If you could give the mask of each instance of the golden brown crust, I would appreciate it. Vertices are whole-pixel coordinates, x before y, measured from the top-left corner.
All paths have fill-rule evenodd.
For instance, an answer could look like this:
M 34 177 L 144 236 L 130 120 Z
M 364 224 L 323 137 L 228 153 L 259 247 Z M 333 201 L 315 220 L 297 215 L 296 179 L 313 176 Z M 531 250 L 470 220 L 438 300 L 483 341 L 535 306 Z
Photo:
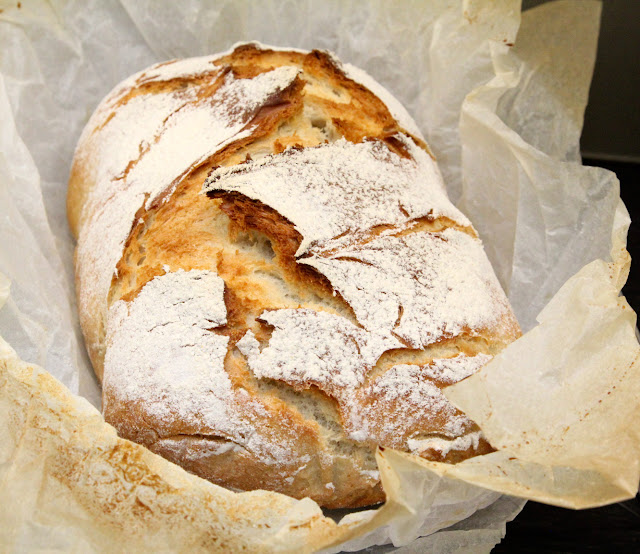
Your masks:
M 93 118 L 80 143 L 71 173 L 68 198 L 70 226 L 77 237 L 111 199 L 91 203 L 97 183 L 101 141 L 106 142 L 112 116 L 135 98 L 164 94 L 179 96 L 191 86 L 198 93 L 185 104 L 203 102 L 231 81 L 251 80 L 281 67 L 296 66 L 301 71 L 288 85 L 267 96 L 257 108 L 232 115 L 240 120 L 245 131 L 202 159 L 152 197 L 147 194 L 134 216 L 104 306 L 81 301 L 90 284 L 78 277 L 82 324 L 95 372 L 102 378 L 108 306 L 133 303 L 148 283 L 171 272 L 214 271 L 224 282 L 225 324 L 207 331 L 228 339 L 224 367 L 234 392 L 228 404 L 242 412 L 262 441 L 288 447 L 292 459 L 277 462 L 196 414 L 187 421 L 177 413 L 159 415 L 144 401 L 128 398 L 116 387 L 104 387 L 105 418 L 116 427 L 120 435 L 140 443 L 197 474 L 224 486 L 245 490 L 264 488 L 299 498 L 309 496 L 325 507 L 358 507 L 383 501 L 384 495 L 375 473 L 374 451 L 377 445 L 406 449 L 407 440 L 422 437 L 440 437 L 451 420 L 462 421 L 464 415 L 444 405 L 430 412 L 410 408 L 411 422 L 401 432 L 384 430 L 402 397 L 388 398 L 380 391 L 381 380 L 397 364 L 428 368 L 440 357 L 493 355 L 520 334 L 517 323 L 509 311 L 497 326 L 478 329 L 465 328 L 453 338 L 444 335 L 426 349 L 415 349 L 402 337 L 397 344 L 408 348 L 389 348 L 370 369 L 359 389 L 347 401 L 339 390 L 313 380 L 291 381 L 257 377 L 238 343 L 250 330 L 262 349 L 268 346 L 274 329 L 263 315 L 280 310 L 308 309 L 345 319 L 357 329 L 363 329 L 353 310 L 322 272 L 300 262 L 297 253 L 304 238 L 294 224 L 271 206 L 240 193 L 222 190 L 201 194 L 204 181 L 213 170 L 322 145 L 342 138 L 354 144 L 379 143 L 388 156 L 413 161 L 403 135 L 428 152 L 426 144 L 403 129 L 377 95 L 347 76 L 328 53 L 274 51 L 250 44 L 237 47 L 232 53 L 211 61 L 212 70 L 163 80 L 142 74 L 107 98 L 108 111 Z M 359 234 L 358 246 L 384 236 L 403 237 L 413 234 L 435 234 L 451 229 L 476 237 L 473 227 L 447 217 L 428 214 L 408 220 L 407 225 L 377 224 Z M 433 460 L 453 462 L 492 450 L 481 437 L 472 444 L 445 452 L 426 447 L 419 454 Z M 350 429 L 353 410 L 371 413 L 368 438 L 358 438 L 358 429 Z M 423 386 L 432 387 L 434 396 L 448 382 L 425 376 Z M 125 180 L 138 162 L 130 162 L 116 178 Z M 469 435 L 478 432 L 471 421 L 460 428 Z M 140 160 L 155 145 L 140 146 Z M 235 105 L 223 97 L 227 110 L 233 112 Z M 322 255 L 329 257 L 333 250 L 326 248 Z M 77 259 L 79 269 L 87 261 Z

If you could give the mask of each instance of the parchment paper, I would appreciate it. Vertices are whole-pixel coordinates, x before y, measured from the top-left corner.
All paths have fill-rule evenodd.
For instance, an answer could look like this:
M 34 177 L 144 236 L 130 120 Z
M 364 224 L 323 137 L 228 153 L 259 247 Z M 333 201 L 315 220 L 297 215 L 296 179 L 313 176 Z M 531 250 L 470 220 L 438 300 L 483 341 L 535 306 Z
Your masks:
M 573 507 L 594 506 L 633 496 L 638 486 L 639 436 L 631 424 L 638 418 L 638 346 L 632 333 L 636 316 L 618 295 L 629 267 L 624 244 L 627 221 L 615 177 L 607 171 L 580 166 L 578 141 L 594 61 L 600 5 L 591 1 L 561 1 L 525 13 L 520 27 L 519 1 L 444 0 L 406 3 L 372 2 L 368 10 L 353 2 L 219 2 L 208 6 L 164 1 L 0 4 L 0 269 L 11 281 L 11 296 L 0 312 L 0 333 L 28 364 L 22 363 L 8 346 L 2 346 L 0 416 L 6 435 L 0 443 L 0 494 L 2 499 L 0 543 L 15 551 L 46 545 L 51 550 L 101 551 L 108 545 L 180 550 L 216 547 L 206 521 L 191 515 L 206 506 L 246 515 L 247 496 L 235 495 L 189 475 L 136 445 L 118 439 L 93 408 L 70 393 L 80 394 L 98 407 L 101 396 L 82 346 L 73 299 L 72 242 L 66 224 L 64 200 L 73 147 L 93 108 L 118 81 L 158 60 L 223 51 L 237 41 L 255 39 L 282 46 L 328 48 L 369 72 L 397 95 L 416 119 L 437 156 L 452 197 L 473 220 L 526 334 L 477 375 L 448 390 L 451 398 L 476 420 L 498 452 L 447 467 L 388 450 L 377 455 L 388 500 L 381 509 L 350 514 L 336 524 L 313 504 L 268 493 L 261 499 L 272 506 L 271 532 L 233 515 L 254 550 L 357 549 L 393 541 L 397 546 L 449 526 L 401 551 L 488 552 L 504 533 L 504 523 L 516 515 L 523 502 L 499 496 L 501 492 Z M 170 517 L 148 499 L 149 491 L 137 479 L 131 487 L 120 459 L 109 454 L 123 448 L 133 453 L 160 500 L 161 483 L 177 484 L 184 509 Z M 115 476 L 108 495 L 95 497 L 87 476 L 101 468 Z M 77 480 L 61 481 L 57 467 L 73 459 Z M 69 392 L 29 364 L 38 364 L 69 388 Z M 137 503 L 153 507 L 143 518 Z M 8 288 L 0 278 L 0 294 Z

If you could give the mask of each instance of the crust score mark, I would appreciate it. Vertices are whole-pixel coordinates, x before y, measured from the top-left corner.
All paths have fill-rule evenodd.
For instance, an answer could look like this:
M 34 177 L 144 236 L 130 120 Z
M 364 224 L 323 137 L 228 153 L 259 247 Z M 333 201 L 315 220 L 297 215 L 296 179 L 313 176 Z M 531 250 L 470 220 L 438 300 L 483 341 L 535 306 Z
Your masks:
M 468 220 L 449 203 L 436 167 L 423 139 L 408 132 L 374 93 L 349 78 L 333 58 L 324 53 L 278 52 L 247 44 L 214 62 L 216 72 L 200 98 L 186 100 L 178 109 L 188 110 L 189 102 L 219 102 L 240 125 L 232 139 L 178 174 L 160 193 L 143 195 L 108 293 L 109 316 L 126 307 L 125 321 L 146 296 L 175 274 L 176 282 L 219 285 L 226 317 L 189 324 L 184 336 L 195 331 L 210 348 L 205 354 L 223 353 L 217 387 L 228 381 L 228 392 L 216 415 L 180 417 L 178 425 L 168 419 L 177 409 L 155 411 L 134 398 L 123 396 L 105 372 L 105 416 L 125 435 L 213 481 L 236 489 L 269 488 L 298 497 L 309 495 L 326 507 L 367 505 L 384 500 L 372 457 L 377 445 L 405 449 L 430 459 L 453 462 L 492 450 L 473 422 L 446 402 L 440 389 L 476 371 L 520 332 L 493 276 L 487 278 L 479 241 Z M 284 66 L 294 68 L 293 78 L 250 110 L 235 114 L 235 99 L 219 94 L 228 84 L 257 78 Z M 116 98 L 120 106 L 153 89 L 188 87 L 189 78 L 145 82 Z M 191 308 L 165 288 L 156 297 L 187 322 Z M 121 179 L 133 174 L 153 146 L 140 146 L 138 159 L 127 164 Z M 102 367 L 102 348 L 94 349 L 93 364 Z M 462 301 L 437 301 L 453 291 Z M 444 284 L 434 285 L 435 274 L 445 274 Z M 468 289 L 480 287 L 486 292 L 467 296 Z M 115 340 L 106 323 L 106 342 Z M 219 400 L 213 384 L 209 398 Z M 172 387 L 163 398 L 180 392 Z

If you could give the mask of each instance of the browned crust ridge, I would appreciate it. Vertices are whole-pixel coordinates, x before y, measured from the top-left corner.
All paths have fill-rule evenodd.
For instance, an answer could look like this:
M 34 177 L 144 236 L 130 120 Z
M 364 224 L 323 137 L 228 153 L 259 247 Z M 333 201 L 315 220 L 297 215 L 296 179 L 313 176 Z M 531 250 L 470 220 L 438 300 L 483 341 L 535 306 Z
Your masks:
M 223 455 L 206 454 L 203 443 L 226 445 L 234 441 L 213 429 L 180 421 L 160 421 L 141 403 L 119 398 L 116 391 L 105 391 L 105 419 L 115 426 L 121 436 L 139 442 L 190 471 L 220 485 L 240 490 L 269 489 L 298 498 L 308 496 L 328 508 L 365 506 L 385 500 L 380 483 L 366 473 L 375 470 L 374 452 L 377 444 L 352 440 L 341 431 L 344 415 L 338 400 L 310 383 L 299 386 L 255 378 L 235 344 L 250 329 L 264 346 L 272 331 L 259 317 L 266 310 L 307 307 L 341 315 L 358 324 L 350 306 L 333 290 L 328 279 L 310 267 L 297 262 L 295 254 L 303 239 L 292 223 L 270 207 L 237 193 L 217 192 L 208 196 L 201 194 L 202 184 L 213 169 L 242 163 L 260 154 L 279 155 L 288 148 L 308 148 L 341 138 L 357 144 L 367 139 L 381 141 L 395 156 L 410 156 L 396 136 L 403 133 L 428 152 L 425 142 L 403 130 L 380 99 L 365 87 L 348 78 L 328 53 L 316 51 L 305 53 L 265 49 L 255 44 L 247 44 L 214 61 L 219 71 L 160 82 L 139 82 L 129 90 L 118 90 L 114 110 L 136 96 L 189 87 L 193 79 L 205 84 L 201 94 L 215 94 L 225 74 L 231 73 L 237 79 L 249 79 L 283 65 L 297 65 L 302 71 L 289 87 L 270 98 L 245 122 L 252 134 L 229 144 L 169 186 L 151 206 L 139 209 L 112 281 L 108 302 L 132 301 L 149 281 L 167 271 L 203 269 L 214 270 L 224 281 L 228 324 L 214 331 L 230 337 L 225 366 L 234 386 L 246 391 L 262 405 L 263 415 L 247 413 L 259 431 L 277 443 L 285 433 L 299 454 L 311 460 L 303 470 L 275 465 L 242 447 L 225 449 Z M 368 384 L 396 363 L 426 364 L 437 356 L 495 354 L 520 334 L 515 319 L 504 322 L 505 331 L 498 333 L 491 329 L 439 341 L 429 351 L 404 349 L 385 353 L 367 378 Z M 68 199 L 70 225 L 76 237 L 87 217 L 81 212 L 93 185 L 90 167 L 76 162 L 72 168 Z M 405 437 L 390 437 L 379 445 L 397 448 L 410 433 L 438 434 L 443 425 L 443 413 L 420 415 L 419 424 L 407 430 Z M 493 450 L 483 438 L 476 447 L 443 456 L 433 449 L 422 454 L 432 460 L 454 462 Z M 410 230 L 398 229 L 398 233 L 439 231 L 457 225 L 446 218 L 424 218 Z M 92 314 L 90 324 L 103 341 L 105 314 Z M 98 377 L 102 377 L 103 351 L 88 349 Z M 371 406 L 380 399 L 372 396 L 362 398 L 363 405 Z M 384 413 L 376 424 L 380 426 L 394 414 Z M 459 229 L 475 236 L 472 227 Z M 440 389 L 445 383 L 434 382 Z

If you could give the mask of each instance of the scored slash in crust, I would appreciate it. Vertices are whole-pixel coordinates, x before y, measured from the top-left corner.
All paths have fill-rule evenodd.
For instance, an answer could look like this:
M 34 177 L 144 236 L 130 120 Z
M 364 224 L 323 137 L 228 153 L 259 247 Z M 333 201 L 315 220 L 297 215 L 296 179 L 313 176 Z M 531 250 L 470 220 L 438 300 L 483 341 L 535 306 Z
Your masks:
M 237 490 L 265 488 L 300 498 L 308 495 L 325 507 L 356 507 L 384 500 L 373 456 L 378 445 L 402 449 L 430 459 L 454 462 L 492 450 L 475 424 L 446 401 L 440 389 L 473 373 L 519 335 L 517 323 L 469 221 L 448 200 L 439 170 L 418 129 L 400 105 L 370 77 L 327 53 L 278 50 L 251 43 L 221 55 L 159 64 L 126 80 L 102 102 L 81 136 L 72 171 L 68 197 L 70 224 L 78 237 L 76 264 L 80 316 L 91 359 L 103 383 L 104 416 L 120 433 L 215 483 Z

